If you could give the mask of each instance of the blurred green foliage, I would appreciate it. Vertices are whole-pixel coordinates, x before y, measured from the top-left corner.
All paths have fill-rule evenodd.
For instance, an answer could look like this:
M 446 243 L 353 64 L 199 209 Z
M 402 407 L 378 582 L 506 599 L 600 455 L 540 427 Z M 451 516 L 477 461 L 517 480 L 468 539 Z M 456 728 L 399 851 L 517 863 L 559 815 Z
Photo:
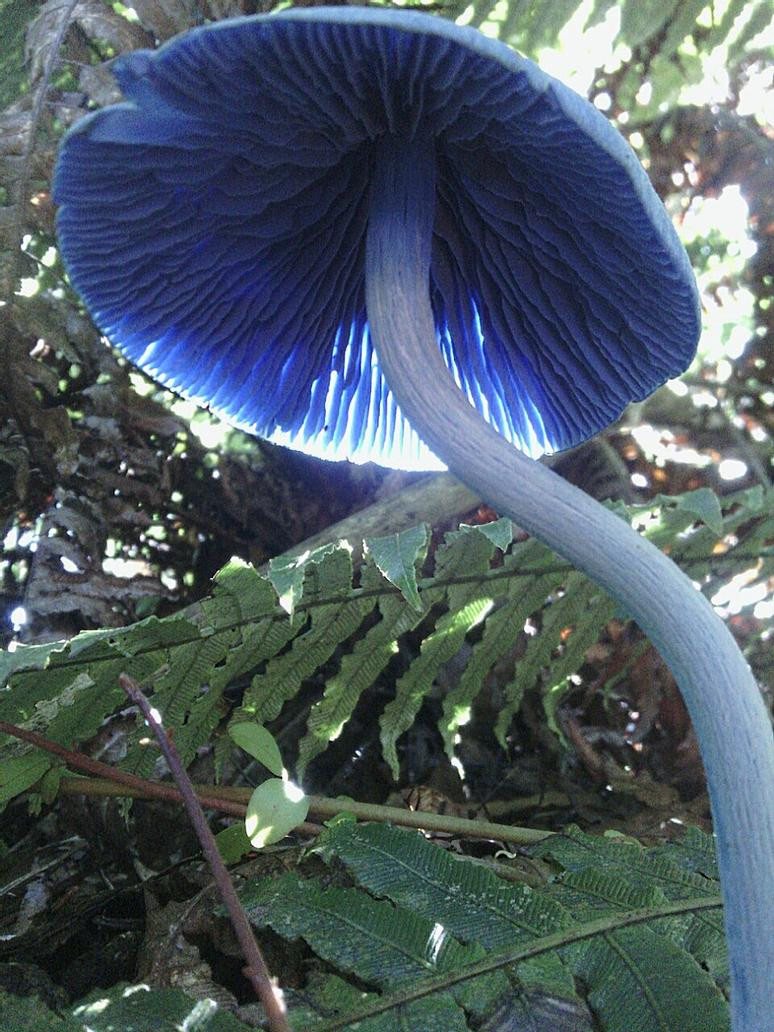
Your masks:
M 27 86 L 27 78 L 25 64 L 25 39 L 28 26 L 39 10 L 39 4 L 33 0 L 0 0 L 0 109 L 6 106 L 18 96 Z

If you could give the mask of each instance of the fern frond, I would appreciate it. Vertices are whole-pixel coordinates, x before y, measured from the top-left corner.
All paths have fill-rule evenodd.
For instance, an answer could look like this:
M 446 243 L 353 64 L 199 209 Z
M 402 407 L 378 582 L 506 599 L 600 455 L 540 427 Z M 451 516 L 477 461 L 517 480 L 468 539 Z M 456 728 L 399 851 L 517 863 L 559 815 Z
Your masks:
M 496 547 L 490 536 L 476 527 L 466 527 L 447 535 L 445 544 L 436 551 L 436 578 L 453 577 L 461 573 L 482 577 L 478 582 L 451 585 L 448 589 L 448 611 L 439 618 L 435 629 L 422 641 L 419 655 L 396 684 L 395 697 L 385 708 L 380 723 L 383 752 L 396 778 L 399 767 L 396 745 L 398 739 L 411 725 L 425 697 L 429 692 L 442 665 L 452 659 L 461 648 L 468 633 L 483 620 L 493 607 L 492 592 L 483 578 L 488 570 Z
M 726 1001 L 696 947 L 695 923 L 702 917 L 720 917 L 719 885 L 670 861 L 670 846 L 653 851 L 616 839 L 594 838 L 572 828 L 569 837 L 553 836 L 534 849 L 539 856 L 550 857 L 558 871 L 556 879 L 537 889 L 505 882 L 480 865 L 453 856 L 414 832 L 341 820 L 324 830 L 316 848 L 327 863 L 342 862 L 359 888 L 324 890 L 318 881 L 302 882 L 290 875 L 249 887 L 242 895 L 253 923 L 270 926 L 287 938 L 302 936 L 316 953 L 335 968 L 391 992 L 393 1005 L 401 1003 L 401 987 L 414 998 L 434 999 L 436 990 L 453 997 L 476 1026 L 508 997 L 510 1011 L 514 1011 L 513 986 L 521 985 L 520 1005 L 527 1021 L 534 993 L 565 1001 L 566 1006 L 591 1007 L 601 1032 L 727 1032 L 729 1019 Z M 443 958 L 435 966 L 455 978 L 433 977 L 425 991 L 413 982 L 428 965 L 427 950 L 443 941 Z M 510 968 L 510 981 L 480 982 L 483 974 L 503 973 Z M 708 909 L 708 897 L 717 902 L 717 910 Z M 634 855 L 638 862 L 633 870 L 627 863 Z M 437 1026 L 414 1024 L 418 1030 Z
M 556 836 L 535 847 L 535 855 L 548 857 L 561 864 L 564 872 L 556 888 L 559 898 L 571 906 L 574 912 L 589 916 L 612 907 L 629 910 L 633 906 L 658 906 L 662 899 L 669 901 L 685 900 L 706 895 L 709 887 L 717 885 L 718 875 L 712 838 L 692 827 L 679 844 L 645 850 L 637 844 L 619 837 L 594 839 L 572 825 L 560 836 Z M 654 928 L 683 947 L 702 965 L 708 968 L 722 986 L 726 986 L 727 972 L 726 944 L 721 912 L 717 910 L 678 915 L 653 924 Z M 633 884 L 642 895 L 642 903 L 626 895 Z
M 305 557 L 274 562 L 268 578 L 240 562 L 229 563 L 215 578 L 212 595 L 185 612 L 162 619 L 153 617 L 127 628 L 84 632 L 70 641 L 15 649 L 0 656 L 0 719 L 31 728 L 68 745 L 88 738 L 123 700 L 117 675 L 127 673 L 155 693 L 155 700 L 187 761 L 218 724 L 221 694 L 233 683 L 250 682 L 243 701 L 243 713 L 263 721 L 273 718 L 308 680 L 333 663 L 320 698 L 312 708 L 299 756 L 302 769 L 339 733 L 362 696 L 384 673 L 400 648 L 403 667 L 394 696 L 381 715 L 382 741 L 394 771 L 398 765 L 397 743 L 451 659 L 462 668 L 445 696 L 439 727 L 448 754 L 478 692 L 496 663 L 514 663 L 514 671 L 495 730 L 502 744 L 525 692 L 539 687 L 550 723 L 584 657 L 614 612 L 612 603 L 593 585 L 533 539 L 511 543 L 510 521 L 458 530 L 436 550 L 434 576 L 412 581 L 410 563 L 424 559 L 425 527 L 392 537 L 378 556 L 391 581 L 368 559 L 355 586 L 349 550 L 329 545 Z M 713 594 L 736 573 L 748 569 L 751 582 L 774 574 L 774 491 L 757 487 L 717 500 L 694 493 L 619 511 L 687 568 L 708 593 Z M 40 765 L 28 748 L 6 742 L 2 755 L 20 760 L 5 783 L 27 788 L 40 776 Z M 146 772 L 150 754 L 134 744 L 125 763 Z M 424 635 L 418 651 L 407 636 L 421 627 Z M 525 641 L 523 629 L 528 618 L 538 630 Z M 718 507 L 722 515 L 723 539 L 718 543 Z M 477 640 L 469 645 L 469 631 L 481 625 Z M 219 764 L 225 757 L 225 747 L 216 750 Z
M 308 620 L 308 629 L 294 637 L 290 649 L 270 661 L 264 672 L 254 677 L 244 699 L 242 711 L 262 723 L 276 718 L 285 702 L 296 694 L 305 680 L 330 659 L 336 649 L 356 631 L 376 603 L 375 597 L 359 597 L 338 603 L 327 604 L 321 600 L 335 596 L 345 597 L 352 592 L 352 560 L 346 549 L 323 548 L 312 554 L 309 561 L 294 569 L 304 571 L 302 586 L 294 585 L 291 594 L 301 590 L 309 601 L 320 603 L 311 608 L 304 619 Z
M 504 689 L 504 700 L 495 727 L 495 735 L 504 747 L 507 731 L 513 717 L 519 710 L 525 693 L 536 686 L 541 675 L 545 671 L 544 681 L 550 701 L 546 708 L 554 731 L 559 732 L 552 718 L 561 699 L 561 690 L 569 676 L 581 666 L 586 650 L 598 637 L 615 612 L 615 605 L 598 587 L 579 573 L 571 572 L 564 580 L 563 594 L 552 598 L 543 616 L 543 622 L 539 633 L 530 638 L 524 657 L 519 663 L 514 677 Z M 564 645 L 569 635 L 570 645 Z
M 330 1020 L 342 1013 L 347 1013 L 365 1005 L 378 1003 L 379 997 L 376 992 L 367 992 L 337 976 L 312 971 L 297 1006 L 291 1009 L 290 1016 L 292 1027 L 302 1032 L 312 1032 L 321 1025 L 324 1029 Z M 459 1024 L 462 1018 L 461 1009 L 447 996 L 437 1001 L 431 999 L 415 1001 L 409 1006 L 396 1008 L 385 1013 L 371 1016 L 358 1025 L 358 1032 L 415 1032 L 419 1029 L 443 1031 L 448 1029 L 457 1030 L 467 1029 L 467 1024 Z
M 329 861 L 335 856 L 343 862 L 358 884 L 377 897 L 385 897 L 415 913 L 433 917 L 461 941 L 477 942 L 489 949 L 535 938 L 569 926 L 573 922 L 570 913 L 559 903 L 534 893 L 529 887 L 505 882 L 480 865 L 471 864 L 430 843 L 421 835 L 375 824 L 357 824 L 341 821 L 323 832 L 318 839 L 316 850 Z
M 313 610 L 308 630 L 294 638 L 289 651 L 277 657 L 267 664 L 266 671 L 254 678 L 244 700 L 242 711 L 252 716 L 261 723 L 274 719 L 279 713 L 283 704 L 297 693 L 304 681 L 329 660 L 340 644 L 348 639 L 359 628 L 367 614 L 373 609 L 376 600 L 372 598 L 358 598 L 350 602 L 321 606 Z
M 403 635 L 412 630 L 424 619 L 425 614 L 406 602 L 403 597 L 382 594 L 378 599 L 379 621 L 367 630 L 355 644 L 351 652 L 344 655 L 338 672 L 327 681 L 322 698 L 313 705 L 309 715 L 306 734 L 299 744 L 298 771 L 300 778 L 309 762 L 338 737 L 344 724 L 349 720 L 361 696 L 378 679 L 398 650 L 397 643 Z M 366 561 L 363 571 L 363 588 L 376 590 L 382 582 L 382 576 L 370 561 Z
M 472 652 L 458 685 L 450 690 L 444 700 L 440 728 L 447 754 L 452 757 L 455 736 L 459 728 L 468 718 L 471 706 L 491 671 L 513 648 L 516 636 L 525 625 L 528 618 L 540 609 L 565 579 L 566 572 L 551 565 L 553 556 L 536 541 L 532 540 L 514 548 L 504 559 L 503 569 L 512 574 L 505 583 L 505 593 L 487 619 L 482 637 L 473 647 Z M 534 571 L 525 576 L 518 573 L 523 566 Z M 518 700 L 513 693 L 511 699 L 516 710 Z M 540 573 L 541 564 L 546 568 L 546 572 Z

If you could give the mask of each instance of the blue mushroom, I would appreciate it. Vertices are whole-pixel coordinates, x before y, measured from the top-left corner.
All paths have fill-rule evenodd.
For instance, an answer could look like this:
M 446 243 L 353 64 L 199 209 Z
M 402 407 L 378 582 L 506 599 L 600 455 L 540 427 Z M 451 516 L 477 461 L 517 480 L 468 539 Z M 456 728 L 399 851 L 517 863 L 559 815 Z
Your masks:
M 366 240 L 379 172 L 408 145 L 428 150 L 412 175 L 431 189 L 430 294 L 436 337 L 447 365 L 475 408 L 506 439 L 533 456 L 578 444 L 612 422 L 631 399 L 642 398 L 690 363 L 699 333 L 698 302 L 685 254 L 635 155 L 605 118 L 578 96 L 500 43 L 432 17 L 345 9 L 225 22 L 181 36 L 155 53 L 141 51 L 116 60 L 113 69 L 128 101 L 80 121 L 63 144 L 55 186 L 61 247 L 74 283 L 112 343 L 151 374 L 248 430 L 321 456 L 420 468 L 438 464 L 405 417 L 381 368 L 366 307 Z
M 163 383 L 253 433 L 319 456 L 418 469 L 446 466 L 487 500 L 603 585 L 645 629 L 672 669 L 686 700 L 702 750 L 714 812 L 731 960 L 733 1021 L 736 1032 L 771 1032 L 774 967 L 774 737 L 760 694 L 738 647 L 709 604 L 673 564 L 622 521 L 532 459 L 585 441 L 690 363 L 701 326 L 695 283 L 684 251 L 636 156 L 603 116 L 583 99 L 498 42 L 433 16 L 342 6 L 231 20 L 195 30 L 158 49 L 121 56 L 113 66 L 126 101 L 82 118 L 62 143 L 54 183 L 60 245 L 70 276 L 100 328 L 125 355 Z

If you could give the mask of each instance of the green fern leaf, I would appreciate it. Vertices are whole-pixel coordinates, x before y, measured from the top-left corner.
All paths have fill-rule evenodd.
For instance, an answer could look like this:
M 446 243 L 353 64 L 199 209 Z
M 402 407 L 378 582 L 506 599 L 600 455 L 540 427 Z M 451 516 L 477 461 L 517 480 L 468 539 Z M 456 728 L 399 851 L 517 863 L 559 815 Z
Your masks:
M 398 650 L 397 642 L 401 636 L 416 627 L 424 618 L 424 613 L 407 604 L 404 598 L 390 594 L 381 596 L 378 600 L 380 618 L 355 644 L 352 651 L 343 656 L 338 672 L 327 681 L 323 696 L 312 708 L 308 719 L 307 732 L 299 744 L 298 775 L 300 779 L 311 760 L 318 755 L 340 734 L 343 727 L 350 718 L 363 692 L 372 685 L 387 666 Z M 365 562 L 361 583 L 366 591 L 374 590 L 385 581 L 382 575 L 370 560 Z
M 357 599 L 351 602 L 318 607 L 313 611 L 308 630 L 294 638 L 289 651 L 273 659 L 267 664 L 265 672 L 254 677 L 243 703 L 242 711 L 262 723 L 275 719 L 285 702 L 296 695 L 304 681 L 329 660 L 340 644 L 354 633 L 375 604 L 375 599 Z
M 71 1012 L 78 1023 L 76 1027 L 87 1032 L 115 1032 L 119 1029 L 134 1032 L 157 1032 L 161 1029 L 189 1029 L 194 1032 L 246 1032 L 250 1027 L 222 1008 L 212 999 L 195 1000 L 177 988 L 156 989 L 143 984 L 135 986 L 120 985 L 107 990 L 98 989 L 73 1007 Z
M 191 1032 L 247 1032 L 251 1028 L 210 999 L 195 1000 L 178 989 L 151 989 L 146 985 L 129 986 L 120 985 L 109 989 L 100 989 L 68 1008 L 69 1014 L 62 1016 L 52 1011 L 37 997 L 20 997 L 0 990 L 0 1005 L 6 1030 L 16 1032 L 115 1032 L 119 1029 L 135 1032 L 157 1032 L 161 1029 L 187 1029 Z
M 224 662 L 213 670 L 210 683 L 218 690 L 222 690 L 236 680 L 241 678 L 282 651 L 288 643 L 300 631 L 300 626 L 292 624 L 290 619 L 283 614 L 283 619 L 266 619 L 254 624 L 248 624 L 242 630 L 239 646 L 229 652 Z
M 51 655 L 66 648 L 66 644 L 62 640 L 35 645 L 18 644 L 14 651 L 0 651 L 0 686 L 5 686 L 11 677 L 20 671 L 32 671 L 44 669 L 48 665 Z M 110 632 L 103 631 L 99 632 L 101 637 L 107 636 Z
M 191 761 L 202 742 L 208 740 L 219 720 L 219 691 L 214 691 L 211 681 L 213 671 L 226 662 L 233 649 L 241 647 L 244 621 L 272 611 L 274 602 L 270 588 L 251 567 L 232 561 L 217 575 L 213 596 L 202 604 L 203 633 L 190 642 L 179 642 L 179 635 L 166 653 L 167 662 L 162 673 L 153 679 L 153 701 L 166 727 L 175 728 L 175 743 L 184 765 Z M 123 766 L 141 776 L 150 776 L 155 763 L 154 751 L 140 746 L 139 739 L 145 735 L 144 725 L 140 724 Z
M 315 879 L 301 880 L 291 874 L 268 879 L 248 887 L 239 894 L 251 922 L 261 927 L 269 926 L 286 938 L 304 938 L 317 955 L 336 965 L 339 969 L 355 973 L 369 984 L 384 988 L 394 988 L 407 981 L 450 970 L 481 958 L 483 951 L 463 946 L 433 921 L 373 899 L 355 889 L 325 888 Z
M 621 17 L 620 40 L 631 48 L 638 46 L 656 34 L 665 24 L 669 22 L 678 0 L 625 0 L 622 10 Z
M 557 723 L 556 716 L 557 711 L 571 687 L 570 677 L 583 665 L 587 651 L 599 638 L 603 630 L 617 613 L 617 603 L 590 582 L 586 582 L 577 597 L 575 619 L 568 641 L 563 644 L 562 651 L 553 659 L 544 675 L 543 707 L 549 727 L 558 735 L 562 733 Z
M 487 616 L 483 636 L 473 647 L 471 656 L 457 686 L 446 695 L 439 727 L 447 755 L 453 756 L 455 738 L 460 726 L 468 720 L 471 706 L 491 670 L 512 648 L 528 617 L 545 604 L 546 597 L 560 585 L 565 576 L 563 572 L 550 569 L 554 556 L 536 541 L 531 541 L 505 558 L 504 568 L 513 572 L 514 576 L 501 584 L 505 596 L 499 607 Z M 541 564 L 549 568 L 544 574 L 535 573 L 522 577 L 517 574 L 520 567 L 538 568 Z
M 193 699 L 208 683 L 211 670 L 226 658 L 230 647 L 240 639 L 237 630 L 229 630 L 180 646 L 170 654 L 170 661 L 164 674 L 154 682 L 154 704 L 160 713 L 165 724 L 178 726 L 183 724 L 188 715 Z
M 671 859 L 671 847 L 650 851 L 631 841 L 618 836 L 601 838 L 587 835 L 576 826 L 570 824 L 560 836 L 554 836 L 530 848 L 535 856 L 549 857 L 560 865 L 564 870 L 579 873 L 589 870 L 601 871 L 628 880 L 634 877 L 642 883 L 657 886 L 670 901 L 708 895 L 717 890 L 716 883 L 701 875 L 676 864 Z M 685 847 L 681 847 L 676 855 L 685 855 Z
M 541 897 L 526 886 L 506 883 L 484 867 L 460 860 L 429 842 L 420 835 L 385 826 L 341 821 L 324 830 L 315 847 L 325 858 L 338 857 L 360 884 L 376 896 L 385 897 L 412 912 L 441 922 L 456 938 L 468 943 L 478 942 L 489 949 L 541 936 L 568 926 L 573 919 L 561 904 Z
M 584 919 L 615 906 L 620 909 L 630 909 L 634 906 L 657 906 L 660 900 L 687 900 L 718 892 L 717 868 L 712 838 L 693 828 L 679 844 L 645 850 L 637 844 L 614 837 L 597 838 L 587 835 L 575 826 L 569 826 L 564 833 L 534 847 L 536 855 L 549 856 L 566 870 L 556 886 L 557 898 Z M 683 948 L 712 973 L 719 984 L 725 985 L 727 980 L 727 953 L 721 910 L 717 909 L 679 915 L 653 922 L 651 928 Z M 640 902 L 625 892 L 641 892 Z
M 476 531 L 489 539 L 496 548 L 505 553 L 513 541 L 513 524 L 509 518 L 504 517 L 492 522 L 481 524 L 460 524 L 460 530 L 464 532 Z
M 653 860 L 662 859 L 687 870 L 715 880 L 719 880 L 719 874 L 713 836 L 689 825 L 679 842 L 671 843 L 667 846 L 653 847 L 647 852 Z
M 601 912 L 606 913 L 613 909 L 629 910 L 658 907 L 668 900 L 662 889 L 652 882 L 648 884 L 635 883 L 594 865 L 581 871 L 567 871 L 561 877 L 559 898 L 576 916 L 584 920 L 591 920 Z
M 646 927 L 632 927 L 612 931 L 567 951 L 573 958 L 573 971 L 588 987 L 588 1000 L 603 1028 L 611 1032 L 729 1032 L 729 1016 L 725 1000 L 712 979 L 686 952 Z
M 396 698 L 383 713 L 382 732 L 394 770 L 397 763 L 396 743 L 447 661 L 459 657 L 468 630 L 484 620 L 481 639 L 467 649 L 468 666 L 446 698 L 440 725 L 448 753 L 487 673 L 512 650 L 530 609 L 542 630 L 530 640 L 506 694 L 506 705 L 495 730 L 502 743 L 524 691 L 542 681 L 546 711 L 551 719 L 568 686 L 567 679 L 583 662 L 586 649 L 609 618 L 608 602 L 591 585 L 535 541 L 512 545 L 498 568 L 490 569 L 493 548 L 505 545 L 511 532 L 508 521 L 461 530 L 437 550 L 435 575 L 416 586 L 427 616 L 419 617 L 380 575 L 363 573 L 362 588 L 353 588 L 348 550 L 330 547 L 292 564 L 280 589 L 291 594 L 297 611 L 292 621 L 278 605 L 271 582 L 243 563 L 229 563 L 215 579 L 213 595 L 177 616 L 146 620 L 127 628 L 84 632 L 68 642 L 19 649 L 0 658 L 4 691 L 0 692 L 0 719 L 32 728 L 68 745 L 90 737 L 110 713 L 125 702 L 117 677 L 126 672 L 157 694 L 156 701 L 188 757 L 217 726 L 221 693 L 230 685 L 255 678 L 245 700 L 254 712 L 272 714 L 336 656 L 339 668 L 329 674 L 320 703 L 313 709 L 301 753 L 302 768 L 343 726 L 363 692 L 386 670 L 402 639 L 425 620 L 424 643 L 399 683 Z M 708 495 L 697 509 L 695 497 L 662 498 L 620 513 L 642 526 L 646 535 L 686 566 L 708 595 L 714 595 L 736 573 L 750 568 L 761 584 L 774 573 L 774 490 L 757 487 L 720 498 L 725 543 L 736 540 L 725 554 L 717 554 L 717 510 Z M 11 758 L 23 754 L 18 744 L 4 743 L 3 752 Z M 7 783 L 23 784 L 16 768 Z M 215 750 L 221 765 L 228 742 Z M 136 765 L 139 753 L 131 749 L 127 762 Z M 379 619 L 367 619 L 378 603 Z
M 716 536 L 720 537 L 723 533 L 723 517 L 718 496 L 709 488 L 705 487 L 690 491 L 682 495 L 672 498 L 679 509 L 683 509 L 700 519 Z
M 424 608 L 417 586 L 417 565 L 422 563 L 426 557 L 430 534 L 428 525 L 423 525 L 384 537 L 364 539 L 364 549 L 385 578 L 399 589 L 406 600 L 417 611 L 422 612 Z
M 485 618 L 492 605 L 491 598 L 478 596 L 440 618 L 434 631 L 422 643 L 419 657 L 413 662 L 408 672 L 399 679 L 396 685 L 396 696 L 385 708 L 381 722 L 381 739 L 384 757 L 390 765 L 394 778 L 398 777 L 400 766 L 396 747 L 397 739 L 411 726 L 424 698 L 429 692 L 442 665 L 452 659 L 463 645 L 466 635 Z
M 494 734 L 504 747 L 510 722 L 519 709 L 525 693 L 535 687 L 541 674 L 545 670 L 545 682 L 550 692 L 554 692 L 546 709 L 551 721 L 562 696 L 561 690 L 570 674 L 574 673 L 582 663 L 587 648 L 596 641 L 601 630 L 613 615 L 615 607 L 596 585 L 577 572 L 572 572 L 565 578 L 564 594 L 554 599 L 544 615 L 541 632 L 530 639 L 524 656 L 518 664 L 515 677 L 504 689 L 505 700 L 499 712 Z M 566 632 L 571 629 L 569 648 L 565 646 Z M 552 659 L 554 653 L 561 648 L 561 652 Z M 554 723 L 553 731 L 560 733 Z
M 581 0 L 552 0 L 551 4 L 532 4 L 531 14 L 523 40 L 523 45 L 526 52 L 535 55 L 544 47 L 549 46 L 555 42 L 560 32 L 575 12 L 581 5 Z
M 401 988 L 408 989 L 428 966 L 428 947 L 438 971 L 455 972 L 454 964 L 472 965 L 469 980 L 464 978 L 465 967 L 457 969 L 461 977 L 450 991 L 437 980 L 426 985 L 452 995 L 478 1021 L 502 1000 L 503 979 L 481 983 L 482 968 L 470 958 L 494 949 L 487 977 L 509 965 L 528 992 L 518 1002 L 529 1021 L 531 992 L 564 999 L 569 1007 L 582 1006 L 575 989 L 581 989 L 603 1032 L 728 1032 L 728 1009 L 716 982 L 691 953 L 692 940 L 681 923 L 707 913 L 707 880 L 635 845 L 591 837 L 573 830 L 569 843 L 557 835 L 535 848 L 545 856 L 564 855 L 580 871 L 565 870 L 559 882 L 534 890 L 504 882 L 483 867 L 452 856 L 415 833 L 379 826 L 360 826 L 342 820 L 323 831 L 316 848 L 327 862 L 341 860 L 362 888 L 324 890 L 318 882 L 299 882 L 291 876 L 247 888 L 243 898 L 256 924 L 268 924 L 287 938 L 303 936 L 315 952 L 333 966 L 393 993 L 399 1006 Z M 449 951 L 435 957 L 435 945 L 442 939 Z M 677 891 L 684 905 L 663 902 Z M 619 919 L 641 913 L 632 925 Z M 634 856 L 634 873 L 623 863 Z M 375 901 L 365 890 L 394 904 Z
M 355 632 L 375 606 L 377 598 L 365 596 L 334 603 L 321 603 L 311 608 L 308 620 L 308 629 L 294 638 L 289 651 L 271 660 L 263 673 L 254 678 L 243 702 L 243 712 L 264 723 L 276 718 L 285 702 L 295 696 L 304 681 L 329 660 L 339 646 Z M 307 565 L 302 597 L 308 602 L 316 596 L 321 599 L 338 596 L 346 597 L 352 588 L 352 564 L 349 552 L 338 548 Z
M 340 970 L 353 973 L 369 985 L 388 990 L 413 984 L 419 979 L 451 971 L 482 958 L 485 952 L 478 946 L 463 946 L 437 921 L 374 899 L 357 889 L 327 889 L 315 880 L 298 880 L 289 874 L 278 879 L 268 879 L 242 890 L 240 897 L 251 921 L 260 927 L 269 926 L 288 939 L 302 937 L 316 954 Z M 465 1011 L 480 1018 L 491 1010 L 510 987 L 502 973 L 479 975 L 467 984 L 428 997 L 422 1009 L 425 1016 L 421 1024 L 410 1025 L 412 1029 L 425 1031 L 453 1029 L 468 1030 Z
M 6 1028 L 15 1032 L 83 1032 L 84 1027 L 81 1022 L 66 1016 L 61 1016 L 50 1010 L 38 996 L 20 997 L 0 989 L 0 1006 Z
M 296 605 L 300 600 L 317 564 L 323 564 L 328 557 L 338 550 L 336 544 L 326 544 L 306 554 L 291 557 L 281 556 L 270 560 L 268 577 L 276 592 L 281 606 L 293 617 Z
M 336 856 L 342 861 L 359 884 L 377 897 L 385 897 L 409 911 L 439 922 L 463 943 L 480 943 L 490 949 L 529 941 L 572 924 L 571 915 L 562 905 L 523 886 L 506 883 L 481 866 L 457 859 L 420 836 L 377 824 L 358 824 L 342 821 L 326 829 L 318 839 L 316 849 L 327 859 Z M 576 997 L 571 975 L 555 952 L 523 962 L 516 971 L 521 982 L 567 998 Z
M 379 997 L 374 993 L 367 993 L 336 976 L 312 971 L 304 986 L 300 1005 L 291 1009 L 289 1016 L 292 1026 L 302 1032 L 312 1032 L 317 1025 L 326 1024 L 336 1018 L 358 1009 L 365 1004 L 378 1002 Z M 448 1029 L 467 1029 L 468 1025 L 460 1025 L 460 1009 L 450 997 L 437 999 L 433 998 L 412 1001 L 408 1006 L 392 1009 L 385 1013 L 371 1017 L 357 1023 L 357 1032 L 444 1032 Z M 286 991 L 286 997 L 292 1001 L 292 995 Z
M 706 5 L 702 0 L 683 0 L 674 7 L 674 15 L 670 20 L 663 39 L 660 43 L 658 55 L 660 62 L 666 63 L 676 52 L 687 35 L 695 31 L 698 19 Z M 681 55 L 683 68 L 689 67 L 690 55 L 683 49 Z
M 164 664 L 167 658 L 166 646 L 169 639 L 182 634 L 190 638 L 198 635 L 197 629 L 188 621 L 161 621 L 153 617 L 128 629 L 85 634 L 48 650 L 47 654 L 36 649 L 32 665 L 25 664 L 12 673 L 0 698 L 0 719 L 55 735 L 53 724 L 61 717 L 63 731 L 71 733 L 70 741 L 79 739 L 79 719 L 87 720 L 104 692 L 108 697 L 108 711 L 97 705 L 100 715 L 94 717 L 98 725 L 105 714 L 125 697 L 118 688 L 117 675 L 123 669 L 140 679 Z M 30 654 L 24 651 L 24 660 Z
M 425 697 L 430 690 L 442 665 L 452 659 L 462 646 L 466 636 L 491 610 L 493 602 L 491 589 L 483 579 L 472 583 L 452 584 L 448 589 L 449 611 L 439 618 L 435 629 L 422 642 L 419 655 L 396 684 L 395 697 L 385 708 L 380 723 L 383 754 L 396 778 L 399 770 L 396 741 L 411 725 Z M 452 578 L 458 575 L 485 574 L 496 548 L 491 539 L 476 528 L 468 528 L 446 536 L 446 544 L 436 552 L 436 577 Z
M 751 16 L 745 20 L 740 31 L 734 33 L 729 49 L 729 64 L 735 64 L 746 57 L 749 51 L 748 46 L 758 35 L 766 30 L 771 24 L 771 13 L 770 8 L 766 0 L 759 0 L 758 4 L 753 7 Z M 748 0 L 747 8 L 751 7 L 750 0 Z
M 243 624 L 269 614 L 274 610 L 276 599 L 269 582 L 252 567 L 236 559 L 233 559 L 215 575 L 213 582 L 213 596 L 200 602 L 202 630 L 206 630 L 208 624 L 213 629 L 225 629 L 226 625 Z

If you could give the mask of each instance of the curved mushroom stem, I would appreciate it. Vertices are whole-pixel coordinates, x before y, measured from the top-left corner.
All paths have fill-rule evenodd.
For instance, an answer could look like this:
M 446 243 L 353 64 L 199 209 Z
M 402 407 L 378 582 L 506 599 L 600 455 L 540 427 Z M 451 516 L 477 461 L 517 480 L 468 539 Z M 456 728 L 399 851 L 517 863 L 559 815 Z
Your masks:
M 737 1032 L 772 1032 L 774 1022 L 774 736 L 759 690 L 732 636 L 707 601 L 675 564 L 621 519 L 547 468 L 517 451 L 482 420 L 452 380 L 437 343 L 428 290 L 435 198 L 434 141 L 421 135 L 409 140 L 386 136 L 379 140 L 374 168 L 366 251 L 366 300 L 371 331 L 383 372 L 405 416 L 430 448 L 446 463 L 451 471 L 502 514 L 507 515 L 605 588 L 634 618 L 667 662 L 683 694 L 701 749 L 711 799 L 724 898 L 731 971 L 733 1029 Z

